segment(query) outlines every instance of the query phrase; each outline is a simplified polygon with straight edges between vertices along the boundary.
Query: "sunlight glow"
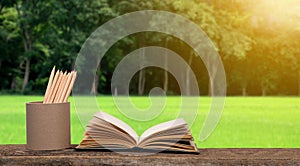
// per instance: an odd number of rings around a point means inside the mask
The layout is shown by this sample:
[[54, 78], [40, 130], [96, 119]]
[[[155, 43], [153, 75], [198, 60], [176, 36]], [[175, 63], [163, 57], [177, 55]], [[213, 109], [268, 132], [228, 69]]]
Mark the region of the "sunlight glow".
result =
[[258, 17], [259, 21], [267, 26], [274, 26], [280, 29], [285, 28], [299, 27], [300, 25], [299, 23], [300, 19], [300, 1], [298, 0], [259, 0], [257, 1], [253, 1], [253, 14]]

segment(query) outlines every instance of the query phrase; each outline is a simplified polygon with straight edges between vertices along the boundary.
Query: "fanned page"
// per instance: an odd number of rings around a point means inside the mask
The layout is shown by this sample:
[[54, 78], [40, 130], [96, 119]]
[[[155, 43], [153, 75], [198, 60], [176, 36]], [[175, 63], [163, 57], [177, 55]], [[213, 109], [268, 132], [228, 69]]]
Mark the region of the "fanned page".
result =
[[90, 121], [88, 125], [87, 124], [85, 135], [92, 137], [90, 138], [96, 140], [103, 145], [104, 145], [105, 140], [106, 142], [109, 141], [105, 144], [113, 144], [126, 145], [130, 147], [135, 146], [136, 146], [136, 140], [126, 132], [118, 127], [102, 119], [97, 118], [99, 117], [95, 117], [91, 120]]
[[173, 128], [175, 128], [179, 126], [186, 125], [186, 123], [184, 119], [180, 118], [181, 119], [177, 119], [162, 123], [154, 126], [146, 130], [141, 136], [138, 142], [140, 142], [147, 138], [148, 137], [152, 135], [161, 131], [167, 130]]
[[104, 112], [99, 112], [94, 115], [94, 116], [98, 118], [108, 122], [118, 127], [123, 130], [127, 133], [132, 137], [134, 138], [136, 142], [138, 142], [138, 138], [139, 138], [137, 134], [129, 125], [122, 121], [117, 118], [114, 117]]

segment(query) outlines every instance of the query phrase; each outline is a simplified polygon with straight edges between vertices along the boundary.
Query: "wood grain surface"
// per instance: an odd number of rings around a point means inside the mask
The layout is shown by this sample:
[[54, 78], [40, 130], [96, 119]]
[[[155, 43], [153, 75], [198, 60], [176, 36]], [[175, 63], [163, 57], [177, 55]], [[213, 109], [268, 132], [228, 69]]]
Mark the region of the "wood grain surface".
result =
[[153, 154], [140, 154], [129, 153], [123, 154], [112, 152], [84, 151], [76, 151], [72, 148], [63, 150], [45, 151], [34, 151], [26, 150], [25, 145], [0, 145], [0, 165], [300, 165], [300, 149], [199, 149], [201, 155], [187, 154], [167, 154], [163, 153]]

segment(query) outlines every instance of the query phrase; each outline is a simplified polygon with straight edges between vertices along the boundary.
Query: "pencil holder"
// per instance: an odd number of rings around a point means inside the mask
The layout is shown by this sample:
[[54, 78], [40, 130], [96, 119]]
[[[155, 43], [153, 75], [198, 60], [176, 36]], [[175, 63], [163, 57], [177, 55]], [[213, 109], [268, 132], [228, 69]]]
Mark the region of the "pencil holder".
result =
[[62, 149], [70, 147], [70, 102], [62, 103], [44, 104], [41, 102], [30, 102], [26, 104], [26, 132], [27, 144], [26, 148], [32, 150], [55, 150]]

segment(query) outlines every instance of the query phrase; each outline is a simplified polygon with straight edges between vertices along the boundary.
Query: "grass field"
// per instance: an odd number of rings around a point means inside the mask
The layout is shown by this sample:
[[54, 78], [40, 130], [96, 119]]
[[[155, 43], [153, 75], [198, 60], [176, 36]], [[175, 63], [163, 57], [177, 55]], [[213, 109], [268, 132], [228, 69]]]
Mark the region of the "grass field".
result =
[[[196, 140], [198, 147], [203, 148], [250, 148], [254, 147], [267, 148], [300, 148], [300, 98], [296, 97], [227, 97], [225, 107], [220, 122], [208, 139], [201, 143], [197, 139], [204, 119], [209, 107], [210, 99], [203, 97], [196, 121], [191, 127], [192, 133]], [[22, 144], [26, 143], [25, 116], [25, 103], [31, 101], [37, 101], [42, 100], [42, 96], [0, 96], [0, 144]], [[106, 112], [118, 117], [129, 124], [140, 134], [145, 130], [155, 124], [176, 118], [176, 114], [180, 101], [180, 97], [169, 97], [165, 110], [158, 117], [151, 121], [146, 123], [131, 120], [122, 115], [116, 108], [111, 97], [107, 96], [97, 98], [101, 109]], [[81, 139], [84, 130], [78, 118], [71, 97], [71, 131], [72, 143], [79, 143]], [[148, 106], [149, 102], [147, 97], [133, 97], [133, 102], [140, 107], [144, 108]]]

